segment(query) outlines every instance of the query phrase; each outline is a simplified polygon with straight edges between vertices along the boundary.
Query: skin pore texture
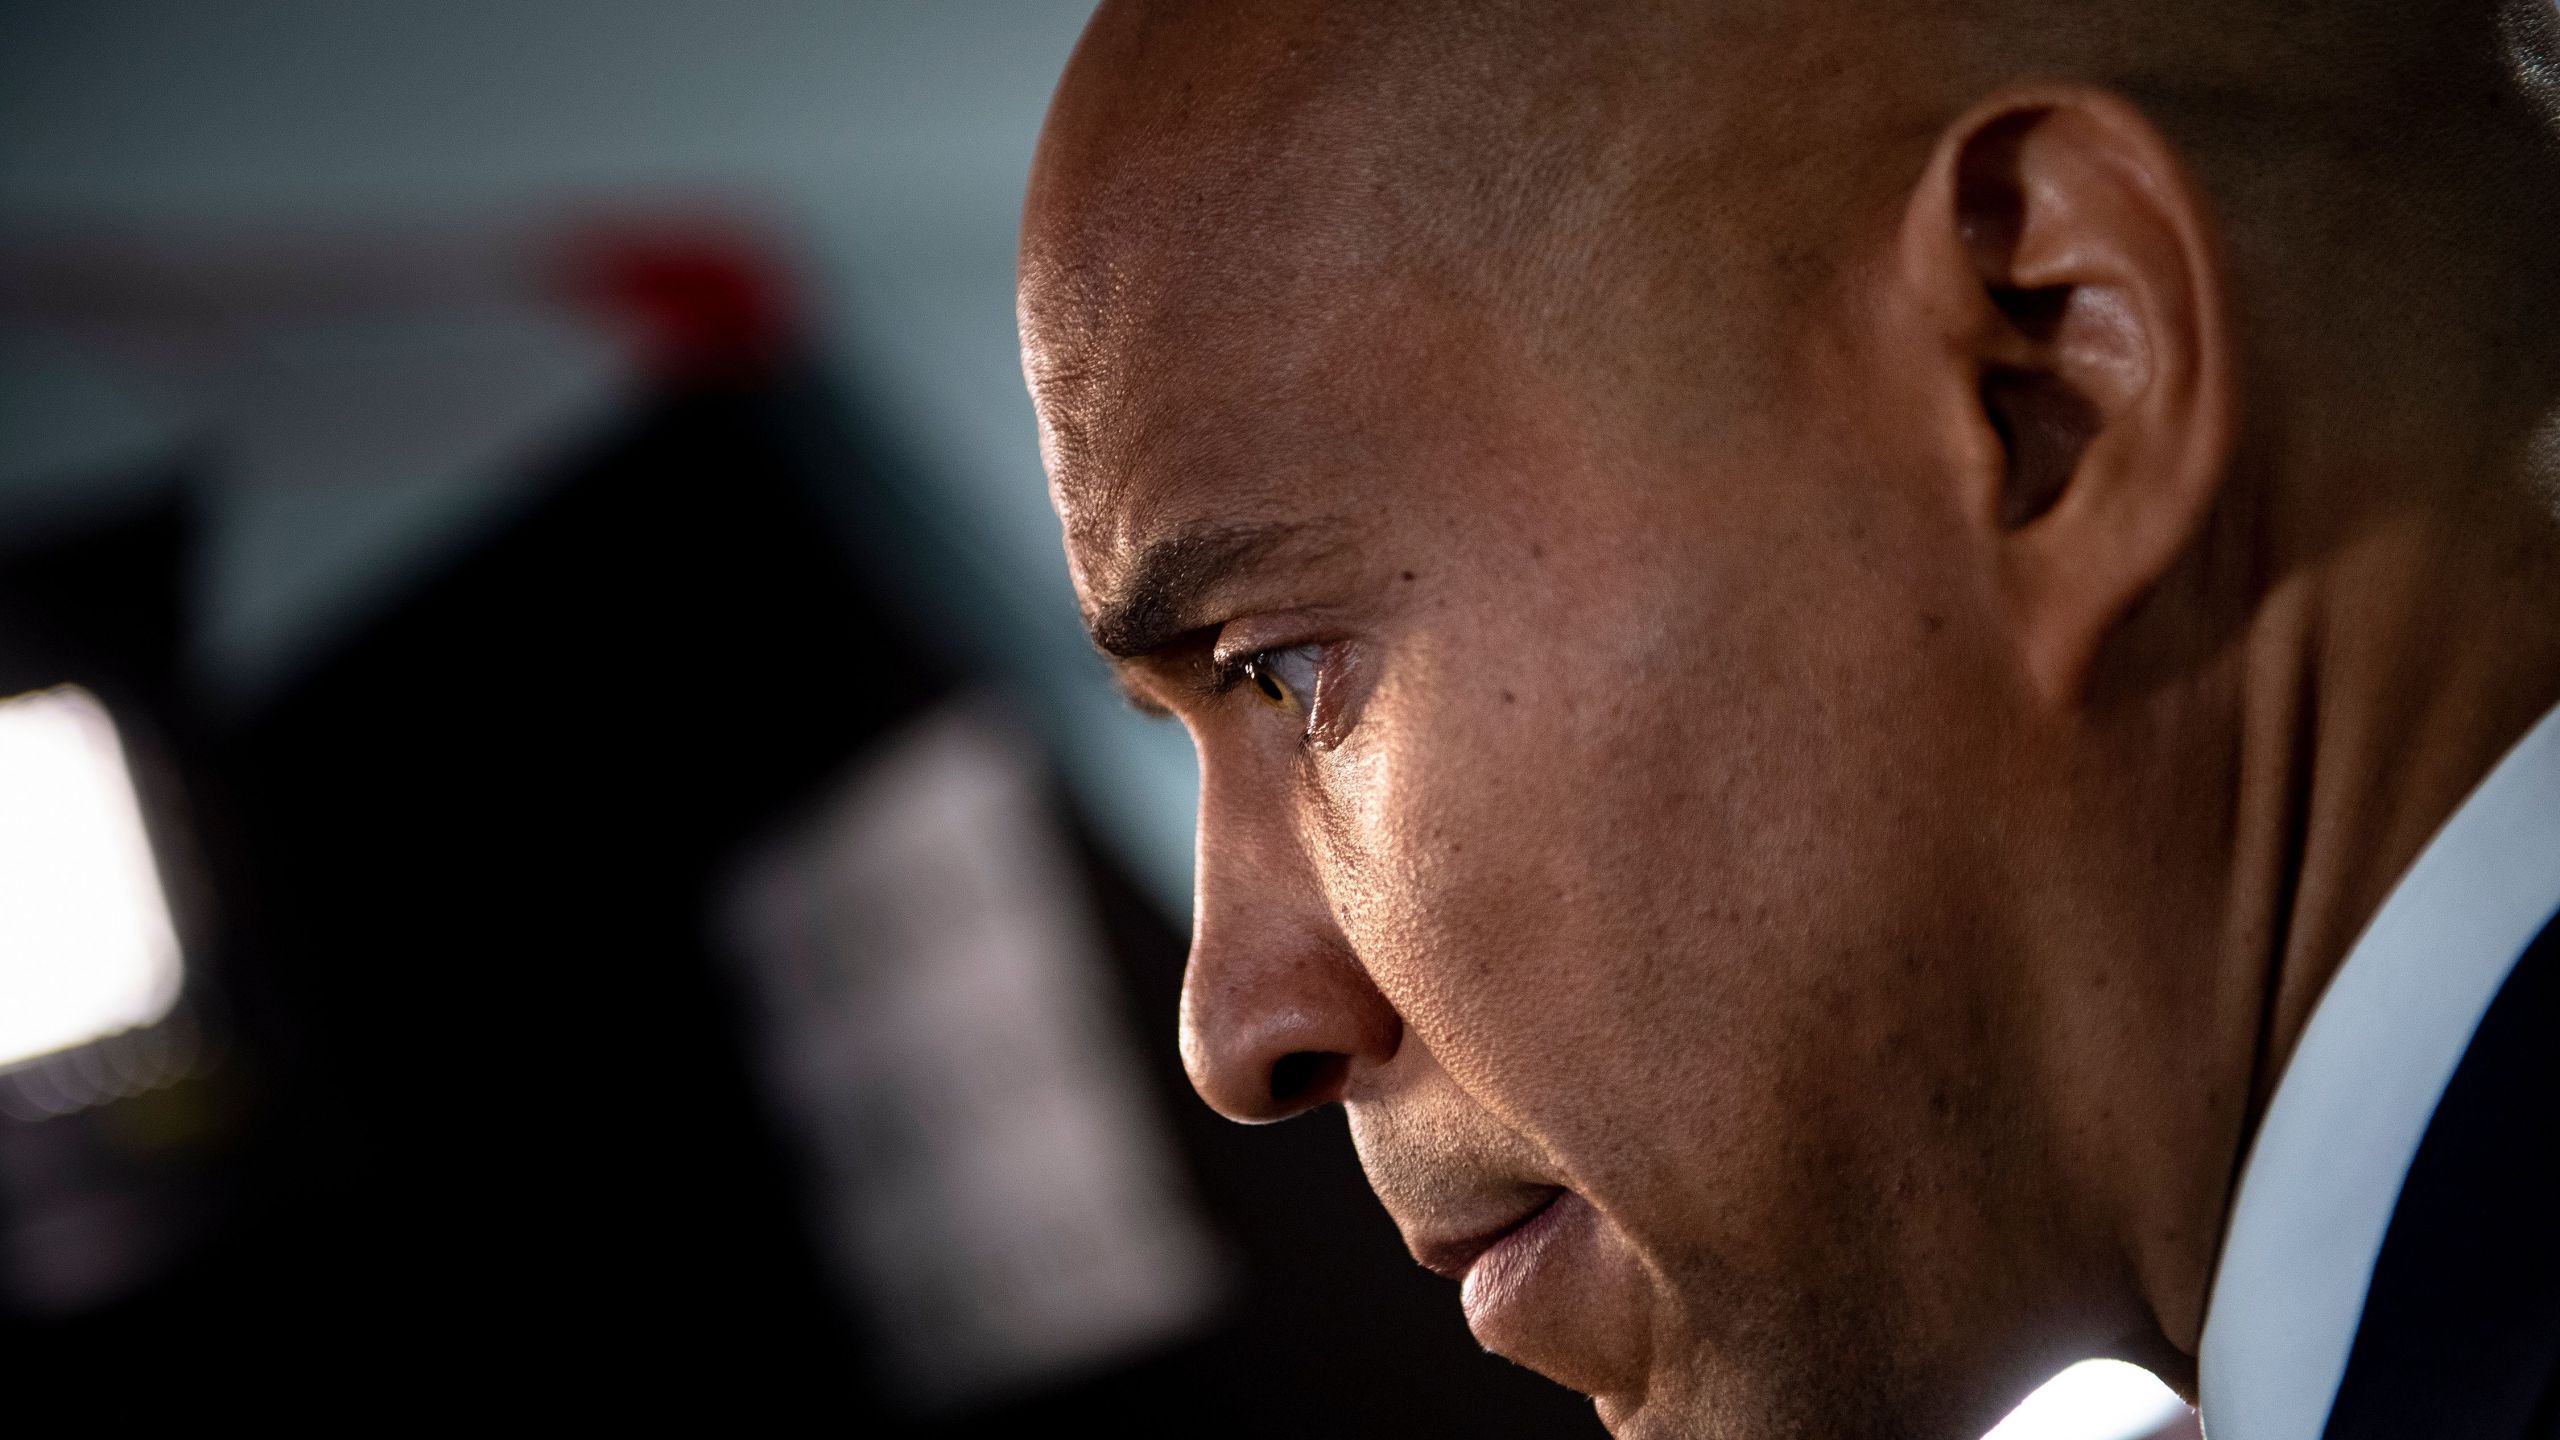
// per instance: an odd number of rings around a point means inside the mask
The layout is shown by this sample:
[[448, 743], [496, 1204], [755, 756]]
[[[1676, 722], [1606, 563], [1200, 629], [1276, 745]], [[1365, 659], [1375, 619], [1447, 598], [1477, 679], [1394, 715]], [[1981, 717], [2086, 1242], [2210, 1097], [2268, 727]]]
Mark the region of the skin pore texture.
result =
[[2188, 1390], [2224, 1216], [2252, 1128], [2319, 993], [2400, 871], [2502, 751], [2560, 696], [2560, 359], [2548, 241], [2560, 211], [2542, 12], [2484, 4], [1510, 3], [1506, 0], [1105, 0], [1060, 87], [1031, 182], [1020, 278], [1025, 363], [1078, 594], [1134, 698], [1185, 723], [1203, 762], [1197, 900], [1180, 1043], [1202, 1096], [1248, 1122], [1341, 1103], [1369, 1178], [1419, 1260], [1456, 1277], [1479, 1340], [1594, 1399], [1620, 1436], [1969, 1436], [2070, 1359], [2122, 1354]]

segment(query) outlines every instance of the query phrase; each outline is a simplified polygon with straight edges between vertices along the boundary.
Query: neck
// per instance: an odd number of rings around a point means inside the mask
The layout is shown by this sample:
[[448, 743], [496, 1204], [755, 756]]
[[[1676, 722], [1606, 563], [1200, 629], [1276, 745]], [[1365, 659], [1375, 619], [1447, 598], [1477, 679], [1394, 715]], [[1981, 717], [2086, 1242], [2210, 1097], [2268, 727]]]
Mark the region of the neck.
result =
[[2263, 929], [2255, 979], [2262, 995], [2262, 1036], [2249, 1087], [2252, 1130], [2326, 987], [2362, 930], [2420, 851], [2512, 744], [2560, 699], [2560, 551], [2546, 517], [2519, 513], [2503, 534], [2434, 533], [2430, 526], [2381, 537], [2338, 559], [2336, 574], [2296, 627], [2307, 659], [2272, 675], [2257, 702], [2261, 771], [2282, 822], [2252, 864], [2265, 878], [2261, 905], [2276, 921]]
[[2238, 718], [2232, 748], [2219, 758], [2186, 744], [2143, 784], [2153, 791], [2186, 784], [2200, 805], [2227, 804], [2199, 845], [2225, 854], [2233, 868], [2177, 887], [2215, 907], [2181, 921], [2176, 895], [2150, 894], [2144, 946], [2158, 989], [2113, 1021], [2138, 1040], [2115, 1051], [2128, 1070], [2096, 1065], [2116, 1137], [2103, 1160], [2111, 1217], [2146, 1317], [2120, 1350], [2188, 1393], [2225, 1219], [2255, 1129], [2324, 991], [2403, 872], [2513, 743], [2560, 701], [2560, 528], [2521, 472], [2525, 446], [2493, 485], [2472, 481], [2396, 493], [2475, 498], [2375, 507], [2354, 523], [2332, 509], [2317, 541], [2274, 545], [2245, 627], [2222, 652], [2223, 713]]
[[2560, 529], [2520, 483], [2480, 492], [2498, 497], [2457, 509], [2415, 506], [2294, 568], [2263, 601], [2241, 650], [2237, 806], [2230, 823], [2235, 864], [2218, 950], [2224, 958], [2204, 1038], [2224, 1044], [2222, 1074], [2238, 1123], [2213, 1127], [2198, 1158], [2206, 1168], [2171, 1206], [2170, 1240], [2134, 1249], [2166, 1350], [2136, 1355], [2191, 1393], [2193, 1363], [2227, 1210], [2257, 1126], [2324, 991], [2402, 874], [2507, 749], [2560, 700]]

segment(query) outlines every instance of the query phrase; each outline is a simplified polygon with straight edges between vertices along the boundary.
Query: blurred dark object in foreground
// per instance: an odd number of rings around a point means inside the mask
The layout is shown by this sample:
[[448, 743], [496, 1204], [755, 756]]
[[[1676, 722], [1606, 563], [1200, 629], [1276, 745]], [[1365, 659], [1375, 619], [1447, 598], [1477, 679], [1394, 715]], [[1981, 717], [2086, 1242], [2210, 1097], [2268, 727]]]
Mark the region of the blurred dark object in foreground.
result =
[[[862, 469], [868, 450], [812, 374], [789, 370], [664, 393], [639, 419], [574, 460], [514, 522], [433, 575], [244, 722], [202, 725], [176, 678], [172, 576], [185, 564], [183, 505], [118, 532], [158, 535], [160, 573], [124, 576], [153, 622], [91, 648], [130, 676], [99, 681], [112, 703], [168, 735], [223, 902], [215, 971], [239, 1012], [221, 1140], [187, 1163], [194, 1229], [124, 1298], [73, 1316], [20, 1309], [0, 1333], [15, 1374], [40, 1392], [83, 1393], [145, 1374], [210, 1395], [252, 1386], [288, 1405], [306, 1382], [463, 1403], [523, 1391], [609, 1413], [693, 1398], [748, 1409], [785, 1405], [868, 1434], [1004, 1435], [1080, 1423], [1124, 1434], [1549, 1435], [1594, 1429], [1581, 1402], [1474, 1351], [1448, 1288], [1408, 1262], [1331, 1121], [1249, 1132], [1220, 1122], [1188, 1096], [1169, 1045], [1183, 942], [1050, 799], [1086, 909], [1100, 920], [1112, 1028], [1145, 1037], [1147, 1123], [1171, 1127], [1235, 1272], [1219, 1317], [1110, 1366], [919, 1416], [887, 1381], [879, 1315], [853, 1304], [823, 1237], [817, 1152], [774, 1098], [715, 917], [742, 855], [817, 800], [838, 775], [951, 696], [960, 678], [849, 565], [841, 514], [813, 502], [812, 479]], [[8, 1121], [23, 1135], [68, 1133], [54, 1120]]]

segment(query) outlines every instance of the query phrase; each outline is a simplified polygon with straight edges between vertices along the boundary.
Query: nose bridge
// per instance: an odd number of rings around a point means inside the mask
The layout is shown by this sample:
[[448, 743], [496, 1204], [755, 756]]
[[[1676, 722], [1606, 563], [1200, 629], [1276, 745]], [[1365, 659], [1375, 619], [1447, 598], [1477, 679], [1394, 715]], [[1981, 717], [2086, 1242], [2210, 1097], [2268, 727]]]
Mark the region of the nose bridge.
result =
[[1193, 1085], [1211, 1106], [1231, 1118], [1250, 1123], [1278, 1120], [1339, 1099], [1354, 1068], [1391, 1060], [1401, 1037], [1401, 1021], [1366, 973], [1334, 923], [1317, 875], [1297, 837], [1286, 793], [1264, 794], [1234, 783], [1204, 754], [1197, 852], [1193, 940], [1183, 988], [1181, 1049]]

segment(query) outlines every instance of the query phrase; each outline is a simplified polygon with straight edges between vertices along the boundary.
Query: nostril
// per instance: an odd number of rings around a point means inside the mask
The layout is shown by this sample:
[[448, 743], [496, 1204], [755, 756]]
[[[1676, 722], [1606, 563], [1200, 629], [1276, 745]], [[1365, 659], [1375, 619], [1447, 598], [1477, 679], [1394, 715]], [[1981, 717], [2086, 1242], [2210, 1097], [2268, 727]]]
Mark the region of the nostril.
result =
[[1348, 1057], [1338, 1053], [1302, 1051], [1284, 1055], [1273, 1064], [1270, 1077], [1271, 1102], [1275, 1111], [1286, 1114], [1324, 1103], [1334, 1098], [1347, 1071]]

